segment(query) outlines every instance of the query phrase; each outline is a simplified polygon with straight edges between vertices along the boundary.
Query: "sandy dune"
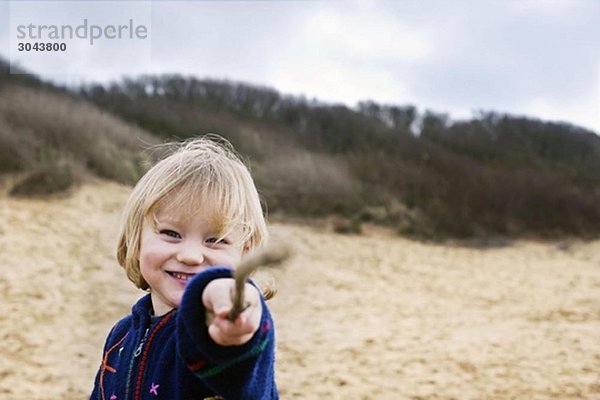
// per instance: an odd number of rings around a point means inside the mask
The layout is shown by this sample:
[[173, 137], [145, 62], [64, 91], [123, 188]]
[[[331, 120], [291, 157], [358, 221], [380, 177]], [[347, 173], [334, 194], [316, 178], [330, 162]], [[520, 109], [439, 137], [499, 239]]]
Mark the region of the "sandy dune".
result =
[[[276, 320], [278, 340], [278, 382], [284, 399], [600, 399], [600, 241], [588, 243], [573, 241], [558, 243], [517, 242], [507, 247], [486, 250], [416, 243], [374, 229], [361, 237], [337, 236], [322, 228], [287, 224], [272, 225], [273, 234], [293, 244], [297, 254], [282, 270], [273, 272], [280, 293], [270, 302]], [[90, 391], [106, 333], [116, 319], [127, 313], [133, 301], [141, 295], [127, 280], [113, 257], [120, 211], [128, 190], [115, 184], [100, 182], [82, 187], [70, 196], [48, 200], [15, 200], [0, 194], [0, 400], [84, 399]]]

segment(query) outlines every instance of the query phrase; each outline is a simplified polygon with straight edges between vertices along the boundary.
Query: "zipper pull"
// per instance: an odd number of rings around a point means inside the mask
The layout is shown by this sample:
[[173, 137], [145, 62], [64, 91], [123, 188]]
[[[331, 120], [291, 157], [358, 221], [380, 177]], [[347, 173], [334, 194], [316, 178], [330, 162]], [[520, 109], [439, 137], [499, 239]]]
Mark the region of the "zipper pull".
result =
[[148, 333], [150, 328], [147, 328], [142, 339], [141, 340], [137, 348], [134, 353], [134, 357], [138, 357], [141, 353], [144, 345], [146, 341]]

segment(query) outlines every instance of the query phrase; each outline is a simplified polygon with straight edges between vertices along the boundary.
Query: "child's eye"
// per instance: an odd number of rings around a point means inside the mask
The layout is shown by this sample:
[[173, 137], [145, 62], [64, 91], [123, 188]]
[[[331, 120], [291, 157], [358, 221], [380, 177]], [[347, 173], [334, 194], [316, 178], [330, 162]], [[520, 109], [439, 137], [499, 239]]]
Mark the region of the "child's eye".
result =
[[218, 244], [228, 244], [228, 241], [225, 239], [220, 239], [213, 237], [206, 239], [206, 242], [213, 245]]
[[167, 229], [164, 229], [159, 231], [159, 232], [161, 235], [165, 235], [172, 238], [180, 238], [181, 236], [176, 232], [172, 230]]

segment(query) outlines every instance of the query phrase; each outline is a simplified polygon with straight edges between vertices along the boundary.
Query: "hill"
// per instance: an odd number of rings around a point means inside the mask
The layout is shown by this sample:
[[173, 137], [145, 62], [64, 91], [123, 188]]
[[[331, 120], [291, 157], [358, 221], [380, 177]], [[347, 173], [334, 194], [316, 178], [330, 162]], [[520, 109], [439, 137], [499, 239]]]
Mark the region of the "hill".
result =
[[484, 111], [469, 121], [451, 121], [446, 115], [428, 111], [420, 114], [413, 105], [381, 105], [367, 100], [354, 109], [281, 94], [273, 89], [226, 81], [204, 80], [176, 75], [144, 76], [103, 86], [91, 85], [71, 90], [55, 87], [30, 76], [0, 74], [0, 145], [3, 152], [0, 172], [28, 171], [32, 184], [14, 192], [35, 193], [35, 187], [66, 188], [75, 177], [91, 173], [122, 182], [134, 182], [151, 159], [151, 154], [140, 155], [140, 148], [166, 140], [181, 139], [209, 132], [218, 132], [229, 139], [248, 160], [271, 216], [321, 217], [335, 214], [351, 221], [350, 229], [357, 229], [366, 221], [393, 227], [402, 234], [428, 238], [510, 235], [555, 237], [563, 235], [596, 236], [600, 233], [600, 174], [600, 136], [576, 126]]

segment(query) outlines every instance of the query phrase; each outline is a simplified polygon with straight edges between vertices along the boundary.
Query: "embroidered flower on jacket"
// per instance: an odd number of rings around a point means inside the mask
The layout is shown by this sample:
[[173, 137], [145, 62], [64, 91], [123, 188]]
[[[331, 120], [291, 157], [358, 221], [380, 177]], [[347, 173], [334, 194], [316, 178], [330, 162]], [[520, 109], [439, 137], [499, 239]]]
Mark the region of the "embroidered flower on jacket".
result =
[[158, 396], [157, 390], [160, 385], [158, 384], [152, 383], [150, 390], [150, 393], [155, 394], [153, 395]]

